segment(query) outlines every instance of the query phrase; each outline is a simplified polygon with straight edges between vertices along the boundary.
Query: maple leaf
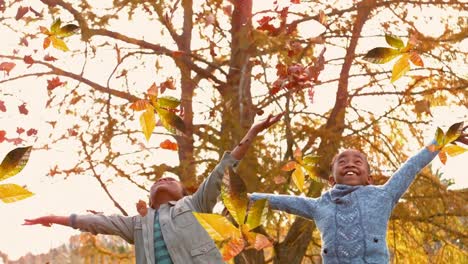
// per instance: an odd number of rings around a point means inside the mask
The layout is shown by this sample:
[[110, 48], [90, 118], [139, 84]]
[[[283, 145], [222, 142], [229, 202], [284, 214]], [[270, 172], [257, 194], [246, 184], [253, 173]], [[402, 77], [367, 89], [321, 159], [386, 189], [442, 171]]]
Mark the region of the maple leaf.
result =
[[178, 150], [178, 146], [177, 143], [171, 141], [167, 139], [165, 140], [164, 141], [160, 143], [160, 147], [163, 149], [171, 150], [176, 151]]
[[0, 100], [0, 111], [5, 112], [6, 112], [6, 107], [4, 103], [4, 101]]
[[0, 65], [0, 71], [5, 71], [8, 76], [10, 72], [16, 65], [16, 64], [12, 62], [2, 62]]
[[24, 115], [27, 115], [29, 112], [26, 107], [26, 103], [24, 103], [18, 107], [20, 113]]
[[55, 77], [50, 80], [47, 80], [48, 83], [47, 88], [48, 90], [52, 90], [60, 86], [65, 84], [67, 82], [61, 82], [59, 78], [60, 77]]

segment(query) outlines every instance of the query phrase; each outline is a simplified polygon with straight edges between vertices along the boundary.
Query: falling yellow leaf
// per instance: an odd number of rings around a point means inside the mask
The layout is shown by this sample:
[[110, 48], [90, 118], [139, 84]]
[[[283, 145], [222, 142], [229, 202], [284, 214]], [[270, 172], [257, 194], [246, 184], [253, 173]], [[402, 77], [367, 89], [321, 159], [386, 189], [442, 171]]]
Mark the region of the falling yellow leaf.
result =
[[456, 145], [448, 145], [441, 150], [444, 151], [450, 156], [453, 157], [461, 154], [467, 151], [468, 151], [468, 149], [466, 149], [460, 146]]
[[145, 136], [148, 142], [154, 129], [156, 124], [155, 117], [154, 108], [150, 105], [149, 105], [146, 110], [140, 117], [140, 124], [142, 128], [142, 130]]
[[292, 173], [292, 177], [293, 181], [297, 187], [302, 193], [303, 191], [305, 179], [304, 173], [302, 169], [302, 167], [298, 166], [294, 172]]
[[1, 184], [0, 187], [0, 198], [3, 202], [8, 203], [9, 203], [15, 202], [29, 197], [33, 195], [35, 195], [26, 189], [16, 184]]
[[409, 56], [408, 54], [404, 54], [395, 64], [392, 71], [392, 75], [391, 82], [394, 82], [400, 78], [409, 71], [410, 67], [409, 61]]

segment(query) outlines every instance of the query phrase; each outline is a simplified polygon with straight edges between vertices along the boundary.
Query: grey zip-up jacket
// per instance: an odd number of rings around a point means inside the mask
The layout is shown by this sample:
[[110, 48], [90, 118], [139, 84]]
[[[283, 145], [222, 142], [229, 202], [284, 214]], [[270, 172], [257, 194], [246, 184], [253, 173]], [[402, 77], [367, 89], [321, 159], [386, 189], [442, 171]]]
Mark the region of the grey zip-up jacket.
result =
[[[229, 152], [226, 152], [219, 163], [194, 194], [183, 198], [178, 201], [174, 201], [161, 205], [159, 209], [159, 216], [162, 233], [169, 253], [174, 264], [203, 263], [224, 263], [221, 255], [214, 242], [209, 236], [205, 230], [197, 221], [192, 212], [211, 213], [219, 195], [224, 171], [228, 166], [237, 167], [239, 161], [232, 157]], [[73, 227], [95, 234], [101, 234], [118, 235], [135, 246], [136, 264], [155, 264], [153, 232], [155, 209], [149, 208], [145, 218], [138, 215], [131, 217], [116, 215], [107, 216], [103, 215], [72, 215], [73, 221]]]

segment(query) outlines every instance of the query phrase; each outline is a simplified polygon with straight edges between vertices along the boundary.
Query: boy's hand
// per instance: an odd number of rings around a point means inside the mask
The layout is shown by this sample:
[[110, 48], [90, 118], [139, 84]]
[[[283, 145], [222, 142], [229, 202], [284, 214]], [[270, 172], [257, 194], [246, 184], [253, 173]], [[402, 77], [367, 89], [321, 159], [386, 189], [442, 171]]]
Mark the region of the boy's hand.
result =
[[274, 115], [270, 114], [266, 119], [252, 125], [251, 129], [249, 130], [256, 134], [257, 134], [270, 127], [274, 124], [278, 122], [284, 114], [284, 112], [277, 115]]
[[463, 144], [468, 145], [468, 126], [465, 126], [462, 130], [462, 132], [459, 137], [455, 140], [455, 142], [459, 142]]
[[41, 217], [33, 219], [24, 219], [25, 223], [24, 221], [23, 225], [35, 225], [40, 224], [44, 226], [50, 227], [52, 224], [51, 220], [51, 216], [43, 216], [45, 217]]

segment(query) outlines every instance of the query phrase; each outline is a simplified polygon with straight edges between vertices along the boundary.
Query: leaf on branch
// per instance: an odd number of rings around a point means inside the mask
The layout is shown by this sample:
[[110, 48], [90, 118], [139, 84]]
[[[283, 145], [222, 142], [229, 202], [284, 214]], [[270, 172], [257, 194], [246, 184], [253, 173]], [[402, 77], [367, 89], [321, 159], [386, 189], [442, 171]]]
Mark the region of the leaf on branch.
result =
[[382, 47], [378, 47], [371, 50], [365, 55], [363, 59], [369, 62], [377, 64], [384, 64], [390, 61], [400, 54], [400, 52], [396, 49]]
[[50, 91], [56, 88], [65, 84], [67, 83], [65, 82], [61, 82], [59, 78], [60, 77], [55, 77], [50, 80], [47, 80], [48, 86], [47, 84], [47, 89]]
[[50, 37], [46, 37], [45, 39], [44, 37], [43, 45], [43, 49], [47, 49], [50, 45], [51, 41]]
[[26, 132], [27, 136], [30, 136], [37, 135], [38, 131], [36, 129], [32, 128], [30, 129]]
[[404, 42], [398, 37], [393, 35], [387, 34], [385, 34], [385, 38], [387, 43], [392, 47], [398, 49], [400, 49], [404, 47]]
[[34, 194], [33, 193], [22, 187], [16, 184], [0, 184], [0, 199], [5, 203], [10, 203], [18, 201], [32, 196]]
[[155, 115], [153, 106], [149, 105], [146, 109], [146, 110], [140, 117], [140, 124], [143, 132], [147, 141], [149, 141], [149, 140], [156, 125]]
[[406, 54], [404, 54], [395, 64], [392, 70], [392, 76], [391, 81], [392, 83], [399, 79], [400, 78], [409, 71], [410, 67], [409, 60], [408, 62], [409, 56]]
[[414, 51], [410, 51], [409, 56], [410, 61], [415, 65], [420, 67], [424, 67], [424, 64], [422, 59], [418, 53]]
[[180, 105], [180, 100], [174, 97], [170, 96], [162, 96], [157, 99], [158, 106], [161, 107], [165, 108], [174, 109]]
[[170, 139], [168, 139], [164, 140], [164, 141], [160, 143], [160, 147], [163, 149], [177, 151], [178, 149], [178, 144], [169, 140]]
[[16, 64], [12, 62], [4, 62], [0, 63], [0, 71], [5, 71], [8, 76], [10, 72], [16, 65]]
[[281, 170], [286, 171], [291, 171], [295, 169], [297, 165], [297, 162], [295, 161], [289, 161], [289, 162], [282, 166], [281, 169]]
[[0, 165], [0, 181], [11, 177], [19, 173], [25, 166], [28, 162], [32, 147], [23, 147], [21, 148], [17, 148], [9, 152], [5, 157]]
[[178, 116], [174, 113], [163, 108], [157, 107], [156, 106], [156, 110], [161, 120], [162, 125], [169, 131], [172, 133], [175, 133], [175, 128], [183, 133], [185, 132], [185, 124], [183, 120]]
[[160, 85], [161, 89], [161, 94], [167, 89], [174, 90], [176, 89], [173, 78], [171, 78], [173, 77], [169, 78]]
[[58, 59], [54, 57], [49, 55], [45, 55], [44, 58], [45, 61], [49, 61], [53, 62], [57, 60]]
[[25, 63], [30, 65], [29, 67], [35, 62], [31, 55], [25, 55], [23, 59], [23, 60]]
[[142, 99], [134, 102], [130, 105], [130, 108], [135, 111], [141, 111], [145, 110], [150, 106], [151, 106], [150, 102], [147, 100]]
[[15, 18], [16, 20], [20, 20], [29, 10], [29, 7], [20, 6], [17, 11]]

